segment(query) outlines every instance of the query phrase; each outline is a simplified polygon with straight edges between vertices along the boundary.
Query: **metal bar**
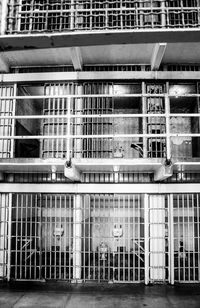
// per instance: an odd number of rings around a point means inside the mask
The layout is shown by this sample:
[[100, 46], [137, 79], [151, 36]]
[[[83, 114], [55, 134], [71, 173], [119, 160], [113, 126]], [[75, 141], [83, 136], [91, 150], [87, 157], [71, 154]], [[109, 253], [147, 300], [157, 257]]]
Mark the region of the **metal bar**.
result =
[[[197, 220], [196, 218], [197, 224], [197, 257], [199, 261], [200, 253], [200, 225], [199, 227], [200, 219], [200, 206], [199, 193], [197, 193], [197, 199], [196, 203], [197, 209]], [[198, 281], [200, 281], [200, 262], [198, 262], [197, 265], [198, 269], [197, 267], [198, 275]]]
[[[18, 231], [19, 225], [18, 221], [19, 213], [19, 194], [14, 195], [16, 196], [16, 201], [15, 208], [16, 206], [16, 211], [15, 224], [16, 222], [15, 232], [13, 237], [15, 240], [15, 252], [14, 250], [15, 256], [15, 264], [11, 264], [13, 265], [15, 269], [15, 273], [14, 278], [16, 279], [18, 278], [17, 274], [18, 268]], [[13, 216], [12, 219], [14, 218]]]
[[[143, 94], [138, 93], [139, 94], [90, 94], [72, 94], [44, 95], [37, 95], [25, 96], [27, 95], [21, 96], [14, 95], [12, 96], [2, 96], [1, 95], [0, 100], [26, 100], [35, 99], [33, 100], [42, 99], [65, 98], [92, 98], [125, 98], [138, 97], [161, 98], [165, 98], [166, 94], [169, 98], [176, 98], [177, 96], [176, 94], [170, 94], [162, 93], [158, 94], [142, 93]], [[190, 98], [200, 97], [200, 94], [196, 93], [192, 94], [188, 94], [180, 95], [177, 97], [182, 98], [180, 97], [186, 98]]]
[[[46, 139], [59, 139], [66, 138], [70, 139], [84, 138], [82, 139], [100, 138], [104, 139], [111, 138], [118, 138], [143, 137], [160, 138], [158, 139], [166, 137], [166, 134], [144, 134], [146, 135], [138, 134], [111, 134], [109, 135], [79, 135], [75, 136], [71, 135], [70, 136], [66, 135], [62, 135], [56, 136], [55, 135], [49, 136], [40, 136], [36, 135], [28, 136], [24, 135], [20, 136], [0, 136], [0, 139], [6, 140], [9, 139], [37, 139], [41, 140]], [[192, 134], [184, 133], [174, 133], [169, 135], [171, 136], [169, 137], [200, 137], [200, 133], [190, 133]]]
[[172, 155], [171, 151], [171, 147], [170, 130], [170, 104], [168, 96], [165, 96], [165, 104], [166, 120], [166, 148], [167, 146], [166, 153], [166, 157], [169, 161], [170, 160]]
[[[70, 118], [80, 119], [99, 118], [101, 119], [106, 118], [154, 118], [165, 119], [166, 116], [173, 117], [181, 117], [185, 118], [190, 117], [195, 117], [199, 118], [200, 116], [198, 113], [192, 114], [193, 113], [181, 114], [172, 114], [168, 113], [168, 116], [166, 113], [158, 114], [150, 114], [144, 113], [146, 114], [100, 114], [74, 115], [70, 114]], [[18, 116], [6, 115], [1, 115], [1, 119], [66, 119], [66, 115], [23, 115]], [[0, 114], [2, 113], [1, 111]]]
[[149, 282], [149, 197], [145, 192], [144, 197], [144, 236], [145, 254], [145, 284], [147, 285]]
[[70, 161], [70, 156], [71, 158], [70, 153], [71, 149], [70, 148], [70, 144], [71, 128], [71, 123], [70, 119], [71, 107], [71, 100], [69, 97], [67, 100], [67, 156], [66, 154], [67, 158], [67, 161]]
[[174, 210], [173, 195], [171, 194], [168, 196], [169, 200], [169, 265], [170, 277], [169, 281], [173, 286], [174, 282], [174, 240], [175, 242], [174, 233]]
[[191, 199], [192, 216], [192, 227], [193, 243], [193, 249], [191, 261], [192, 261], [192, 269], [193, 267], [192, 271], [193, 277], [192, 277], [193, 279], [191, 280], [195, 281], [196, 280], [195, 273], [196, 269], [195, 268], [195, 259], [196, 247], [195, 243], [196, 239], [195, 230], [195, 209], [194, 200], [194, 196], [192, 193], [191, 197], [192, 201]]
[[47, 193], [50, 191], [53, 193], [93, 193], [94, 191], [97, 193], [116, 193], [116, 191], [119, 193], [131, 193], [136, 190], [139, 193], [153, 193], [157, 194], [168, 193], [173, 193], [177, 194], [186, 192], [189, 193], [195, 193], [200, 191], [200, 183], [184, 183], [178, 184], [174, 183], [172, 184], [168, 183], [168, 185], [159, 183], [149, 184], [131, 184], [127, 183], [126, 185], [118, 183], [116, 184], [110, 183], [109, 185], [106, 183], [101, 183], [101, 185], [98, 183], [91, 183], [93, 184], [85, 183], [67, 183], [53, 184], [55, 185], [44, 183], [46, 184], [24, 183], [20, 183], [20, 185], [17, 183], [1, 183], [0, 188], [0, 193], [29, 193], [33, 191], [36, 193]]
[[8, 204], [8, 226], [7, 243], [8, 247], [7, 254], [7, 280], [10, 281], [11, 277], [11, 241], [12, 237], [11, 233], [12, 221], [12, 194], [10, 193], [7, 200]]
[[[32, 73], [8, 74], [10, 73], [5, 74], [1, 74], [2, 82], [6, 83], [21, 82], [35, 82], [33, 81], [49, 82], [54, 81], [54, 82], [62, 80], [67, 82], [72, 81], [80, 81], [84, 80], [86, 81], [95, 80], [93, 81], [105, 80], [105, 71], [89, 71], [83, 72], [85, 71], [77, 72], [51, 72], [51, 74], [43, 72], [39, 73]], [[131, 81], [140, 79], [147, 80], [155, 80], [153, 79], [162, 80], [172, 80], [170, 81], [180, 80], [184, 81], [191, 80], [200, 80], [200, 71], [183, 71], [182, 72], [180, 68], [173, 71], [173, 75], [171, 71], [132, 71], [106, 71], [106, 78], [110, 80], [131, 80]], [[55, 69], [52, 67], [52, 71]]]

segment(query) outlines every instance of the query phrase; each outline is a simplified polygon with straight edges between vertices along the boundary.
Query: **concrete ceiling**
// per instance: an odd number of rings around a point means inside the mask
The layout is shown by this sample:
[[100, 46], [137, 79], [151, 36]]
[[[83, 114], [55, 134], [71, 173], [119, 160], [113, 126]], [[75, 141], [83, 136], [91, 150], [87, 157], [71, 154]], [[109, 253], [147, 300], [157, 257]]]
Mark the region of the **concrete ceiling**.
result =
[[[82, 47], [79, 48], [83, 64], [150, 64], [155, 44], [122, 44], [120, 45], [92, 46]], [[67, 47], [62, 48], [36, 49], [25, 50], [0, 52], [1, 57], [8, 66], [20, 66], [65, 65], [72, 65], [71, 48]], [[200, 43], [168, 43], [161, 63], [200, 63]]]

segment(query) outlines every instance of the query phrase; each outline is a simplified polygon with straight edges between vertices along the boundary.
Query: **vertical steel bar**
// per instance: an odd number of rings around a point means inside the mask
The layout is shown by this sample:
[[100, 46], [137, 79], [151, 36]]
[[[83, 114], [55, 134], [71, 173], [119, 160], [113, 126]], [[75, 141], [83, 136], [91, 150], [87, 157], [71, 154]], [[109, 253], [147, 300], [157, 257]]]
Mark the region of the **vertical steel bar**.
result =
[[[26, 280], [27, 276], [28, 267], [31, 268], [30, 264], [31, 260], [31, 258], [29, 258], [28, 257], [28, 246], [30, 245], [31, 237], [28, 237], [27, 231], [28, 225], [28, 219], [27, 214], [29, 202], [27, 193], [25, 196], [25, 207], [24, 211], [25, 216], [25, 220], [23, 220], [24, 226], [25, 224], [24, 233], [25, 231], [24, 237], [24, 241], [23, 245], [24, 249], [24, 268], [25, 270], [24, 277]], [[27, 264], [29, 261], [29, 266], [27, 266]], [[31, 256], [29, 254], [29, 257]], [[29, 248], [30, 250], [30, 247]], [[30, 254], [30, 251], [29, 253]]]
[[56, 231], [58, 222], [57, 205], [57, 194], [54, 194], [53, 197], [53, 202], [52, 207], [53, 205], [54, 210], [52, 211], [53, 215], [52, 219], [54, 219], [54, 225], [53, 229], [54, 235], [54, 239], [53, 252], [54, 258], [53, 256], [54, 260], [54, 279], [58, 278], [57, 277], [57, 259], [58, 253], [57, 249], [59, 249], [57, 243], [57, 235]]
[[174, 207], [173, 198], [173, 194], [170, 194], [168, 198], [169, 198], [169, 262], [168, 262], [170, 278], [169, 276], [169, 283], [174, 284], [174, 245], [175, 241], [174, 234]]
[[192, 232], [193, 240], [192, 238], [193, 243], [192, 256], [192, 279], [193, 281], [197, 280], [195, 278], [195, 258], [196, 250], [196, 246], [195, 241], [196, 243], [195, 228], [195, 211], [194, 198], [194, 194], [191, 194], [191, 199], [193, 200], [191, 200], [192, 216]]
[[[16, 202], [15, 206], [16, 208], [15, 225], [16, 225], [15, 230], [15, 234], [14, 232], [13, 236], [15, 239], [15, 265], [14, 263], [15, 269], [15, 273], [14, 277], [16, 280], [17, 276], [18, 262], [19, 257], [18, 259], [18, 257], [19, 253], [18, 255], [18, 231], [19, 225], [18, 227], [19, 215], [19, 194], [14, 195], [16, 196]], [[14, 218], [13, 216], [12, 220]]]
[[[62, 267], [63, 269], [62, 260], [62, 253], [64, 252], [63, 243], [63, 237], [61, 236], [63, 236], [60, 232], [60, 241], [59, 239], [60, 244], [59, 259], [59, 279], [62, 279]], [[62, 195], [59, 195], [59, 205], [60, 209], [59, 207], [60, 213], [59, 222], [59, 226], [61, 231], [60, 231], [61, 233], [63, 228], [62, 221], [62, 217], [65, 217], [66, 213], [65, 214], [64, 210], [62, 214]], [[64, 235], [65, 237], [65, 234]]]
[[[193, 245], [193, 241], [194, 241], [193, 237], [191, 240], [191, 231], [190, 229], [191, 223], [190, 206], [191, 208], [190, 203], [190, 196], [191, 195], [187, 194], [187, 200], [186, 198], [187, 205], [186, 203], [187, 207], [187, 233], [186, 238], [188, 247], [187, 249], [188, 253], [187, 255], [188, 263], [187, 261], [188, 267], [188, 281], [192, 280], [191, 279], [191, 274], [190, 276], [191, 271], [190, 264], [190, 253], [191, 249], [190, 245], [194, 246]], [[194, 249], [193, 246], [192, 248]]]
[[11, 277], [11, 249], [12, 229], [12, 193], [9, 193], [8, 200], [8, 205], [6, 207], [8, 206], [8, 232], [7, 236], [8, 242], [7, 259], [7, 280], [10, 281]]
[[[33, 221], [32, 217], [34, 216], [33, 213], [33, 196], [31, 193], [30, 198], [30, 207], [29, 212], [30, 210], [29, 226], [30, 230], [29, 228], [30, 232], [29, 230], [30, 234], [29, 233], [30, 240], [30, 251], [32, 251], [32, 249], [35, 249], [32, 237], [33, 231]], [[31, 257], [30, 259], [29, 273], [29, 277], [31, 277], [31, 270], [32, 272], [31, 263]]]
[[[184, 253], [184, 249], [186, 242], [186, 229], [185, 231], [186, 227], [185, 229], [186, 225], [185, 227], [187, 221], [186, 218], [188, 218], [184, 216], [186, 216], [185, 213], [186, 215], [185, 211], [186, 213], [185, 208], [185, 197], [187, 196], [186, 194], [182, 194], [182, 211], [183, 227], [183, 251]], [[183, 264], [183, 279], [185, 283], [186, 271], [186, 265], [185, 258], [181, 258], [184, 260], [182, 260]]]
[[138, 279], [139, 283], [141, 279], [140, 273], [141, 275], [141, 234], [140, 229], [141, 227], [140, 222], [141, 224], [140, 214], [140, 210], [139, 212], [141, 205], [140, 195], [136, 195], [137, 201], [137, 208], [136, 217], [138, 233], [138, 253], [139, 257], [138, 262]]
[[21, 203], [20, 207], [21, 205], [20, 217], [21, 215], [20, 220], [20, 236], [19, 240], [20, 244], [19, 247], [20, 245], [20, 265], [19, 263], [20, 269], [20, 274], [19, 278], [22, 279], [23, 277], [22, 278], [23, 271], [22, 273], [23, 267], [23, 251], [22, 251], [24, 235], [23, 234], [23, 219], [24, 203], [24, 194], [22, 194], [21, 199]]
[[53, 214], [52, 201], [53, 195], [48, 195], [49, 202], [49, 206], [50, 222], [50, 241], [49, 245], [50, 245], [49, 249], [50, 253], [49, 252], [50, 257], [49, 264], [49, 279], [53, 278], [52, 277], [53, 268], [52, 253], [53, 255], [52, 247], [53, 237], [52, 239], [53, 231]]
[[144, 232], [145, 238], [145, 284], [147, 285], [149, 282], [149, 197], [146, 193], [144, 196], [144, 224], [145, 228]]
[[133, 252], [136, 252], [132, 254], [132, 261], [133, 281], [136, 281], [136, 271], [139, 269], [136, 269], [136, 254], [137, 256], [136, 247], [136, 240], [137, 226], [138, 228], [136, 221], [136, 214], [137, 208], [135, 199], [135, 195], [131, 194], [131, 202], [130, 206], [132, 209], [131, 213], [132, 215], [132, 221], [131, 225], [132, 231], [131, 235], [132, 235]]
[[[197, 248], [197, 260], [199, 260], [200, 256], [200, 213], [199, 209], [200, 205], [199, 194], [197, 194], [197, 199], [196, 203], [197, 201], [196, 207], [197, 205], [197, 220], [196, 218], [197, 226], [197, 243], [198, 241]], [[200, 281], [200, 262], [197, 263], [198, 269], [198, 281]]]
[[[144, 95], [146, 92], [145, 88], [146, 90], [145, 84], [146, 83], [142, 82], [142, 113], [143, 115], [147, 113], [146, 102], [146, 97]], [[143, 158], [147, 158], [147, 137], [143, 137]], [[142, 122], [143, 122], [142, 124], [143, 130], [143, 134], [147, 134], [147, 118], [145, 117], [143, 117]]]
[[[14, 141], [15, 143], [14, 139], [11, 139], [10, 157], [10, 158], [14, 158]], [[15, 126], [16, 120], [12, 119], [11, 122], [12, 127], [11, 130], [11, 136], [15, 136]], [[13, 102], [12, 106], [12, 110], [11, 113], [14, 117], [16, 113], [16, 99], [13, 99], [12, 102]], [[13, 86], [13, 96], [16, 96], [17, 94], [17, 86], [16, 82]]]
[[71, 118], [70, 117], [70, 113], [71, 99], [69, 96], [67, 99], [67, 156], [66, 154], [67, 158], [67, 161], [70, 161], [70, 126], [71, 128], [70, 122]]
[[127, 275], [128, 273], [127, 278], [128, 282], [131, 282], [132, 278], [131, 280], [131, 268], [130, 264], [131, 248], [131, 240], [133, 240], [131, 235], [132, 235], [130, 231], [131, 226], [131, 222], [132, 216], [131, 218], [130, 201], [130, 194], [128, 194], [127, 197], [127, 249], [128, 257], [127, 264], [128, 262], [127, 267]]
[[[30, 220], [33, 221], [34, 225], [34, 233], [30, 235], [31, 241], [35, 242], [34, 243], [34, 247], [35, 251], [38, 246], [38, 236], [39, 220], [38, 205], [37, 194], [32, 195], [32, 194], [28, 197], [31, 197], [34, 202], [34, 216], [32, 215], [30, 216]], [[33, 279], [35, 279], [37, 278], [37, 274], [38, 266], [36, 258], [34, 258], [34, 260], [33, 265], [34, 263]], [[32, 275], [32, 270], [31, 272], [31, 277]]]
[[[180, 217], [180, 196], [181, 195], [177, 194], [177, 210], [178, 208], [177, 215], [178, 216], [177, 223], [177, 233], [176, 238], [177, 236], [178, 253], [178, 261], [176, 266], [177, 266], [178, 277], [177, 278], [179, 282], [180, 280], [180, 271], [181, 273], [180, 264], [180, 255], [179, 251], [180, 239], [181, 225], [180, 227], [181, 222]], [[183, 219], [182, 222], [183, 224]]]

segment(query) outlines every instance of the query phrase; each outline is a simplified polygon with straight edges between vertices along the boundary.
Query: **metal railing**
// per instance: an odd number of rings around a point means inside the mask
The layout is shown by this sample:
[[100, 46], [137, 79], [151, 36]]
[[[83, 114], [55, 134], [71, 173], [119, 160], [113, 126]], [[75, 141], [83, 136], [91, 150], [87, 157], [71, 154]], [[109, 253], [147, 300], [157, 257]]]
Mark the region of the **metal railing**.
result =
[[200, 26], [200, 4], [199, 0], [179, 0], [175, 1], [167, 0], [143, 0], [139, 1], [121, 0], [65, 0], [60, 1], [48, 0], [50, 1], [35, 0], [31, 1], [27, 0], [8, 0], [7, 27], [7, 33], [28, 33], [71, 31], [116, 30], [141, 29], [178, 28], [191, 28]]
[[[0, 127], [0, 148], [1, 158], [7, 158], [18, 157], [23, 157], [64, 158], [69, 161], [72, 158], [164, 158], [169, 159], [173, 157], [185, 158], [200, 157], [199, 143], [200, 133], [199, 129], [200, 117], [199, 111], [184, 113], [179, 111], [170, 113], [171, 99], [176, 97], [174, 95], [164, 94], [125, 94], [121, 95], [107, 94], [88, 94], [86, 95], [53, 95], [19, 96], [1, 97], [0, 101], [7, 102], [14, 102], [14, 105], [31, 99], [38, 103], [42, 100], [50, 100], [54, 103], [60, 101], [63, 107], [51, 113], [18, 115], [16, 113], [8, 114], [1, 112]], [[88, 102], [93, 99], [93, 104], [102, 102], [102, 100], [108, 104], [110, 100], [119, 98], [139, 98], [145, 104], [158, 104], [161, 100], [164, 107], [163, 111], [152, 110], [143, 112], [138, 110], [125, 112], [113, 109], [112, 114], [107, 110], [100, 108], [93, 112], [89, 110], [84, 111], [81, 102]], [[182, 99], [191, 98], [198, 99], [200, 94], [189, 94], [182, 96]], [[12, 127], [8, 130], [7, 128], [8, 122]], [[79, 106], [80, 109], [73, 109], [73, 106]], [[4, 153], [9, 153], [5, 157]]]

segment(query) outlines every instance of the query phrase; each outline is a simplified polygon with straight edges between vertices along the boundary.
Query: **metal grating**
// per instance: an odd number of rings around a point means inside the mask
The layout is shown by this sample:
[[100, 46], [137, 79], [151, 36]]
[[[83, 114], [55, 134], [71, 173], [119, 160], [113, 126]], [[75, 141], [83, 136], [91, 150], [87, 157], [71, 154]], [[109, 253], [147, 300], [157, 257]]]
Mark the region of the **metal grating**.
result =
[[72, 224], [73, 216], [73, 197], [69, 195], [21, 194], [17, 194], [13, 196], [12, 215], [11, 258], [11, 278], [18, 280], [24, 280], [59, 279], [70, 280], [72, 275], [71, 268], [72, 256], [71, 254], [73, 238]]
[[127, 283], [144, 281], [144, 205], [142, 195], [95, 195], [85, 195], [83, 201], [83, 252], [82, 278], [84, 281], [93, 280], [100, 282], [104, 281], [127, 282]]
[[200, 258], [200, 194], [178, 194], [173, 196], [173, 226], [174, 240], [173, 244], [174, 252], [174, 280], [180, 282], [200, 282], [200, 266], [199, 262]]
[[19, 280], [33, 280], [50, 279], [74, 281], [118, 282], [123, 283], [148, 282], [200, 282], [199, 260], [200, 256], [200, 212], [199, 194], [151, 195], [147, 196], [136, 194], [86, 194], [82, 195], [58, 194], [18, 194], [12, 196], [11, 228], [9, 232], [9, 205], [11, 201], [8, 195], [1, 194], [0, 247], [0, 263], [1, 277]]
[[9, 198], [10, 198], [8, 194], [0, 194], [0, 279], [5, 279], [9, 277], [9, 256], [8, 252], [9, 240], [8, 236], [9, 234]]
[[[147, 153], [148, 157], [165, 157], [166, 153], [165, 154], [166, 142], [165, 138], [160, 138], [154, 137], [156, 138], [148, 138], [147, 141]], [[146, 98], [146, 112], [149, 114], [161, 114], [165, 113], [165, 104], [164, 97], [157, 97], [159, 96], [155, 97]], [[162, 117], [158, 118], [160, 117], [153, 118], [155, 117], [148, 118], [146, 123], [147, 127], [147, 132], [150, 134], [162, 134], [166, 132], [166, 128], [165, 117], [160, 116]], [[148, 94], [154, 94], [158, 95], [164, 93], [164, 85], [155, 84], [153, 85], [148, 85], [146, 86], [146, 90]]]
[[7, 33], [17, 33], [44, 32], [84, 30], [88, 31], [97, 30], [115, 30], [134, 29], [157, 28], [179, 28], [200, 27], [199, 14], [199, 4], [198, 0], [178, 0], [174, 1], [168, 0], [132, 0], [64, 0], [60, 1], [54, 0], [9, 0], [8, 5], [7, 28]]
[[[112, 138], [105, 139], [97, 138], [99, 139], [92, 138], [83, 139], [83, 158], [111, 158], [113, 154], [113, 142]], [[114, 107], [112, 98], [104, 98], [99, 97], [97, 98], [89, 97], [83, 99], [83, 115], [113, 114], [113, 109]], [[96, 135], [111, 134], [113, 130], [113, 123], [112, 118], [85, 118], [83, 124], [83, 135]], [[113, 83], [84, 83], [84, 94], [113, 94]]]
[[[0, 102], [0, 115], [3, 116], [10, 116], [14, 115], [15, 111], [15, 100], [9, 99], [2, 99]], [[11, 158], [13, 155], [13, 142], [9, 138], [7, 139], [0, 139], [0, 158]], [[0, 119], [0, 135], [5, 136], [12, 136], [14, 132], [14, 120], [12, 119]], [[0, 96], [2, 97], [6, 97], [6, 96], [10, 97], [14, 95], [15, 87], [16, 86], [8, 85], [1, 85], [0, 88]]]
[[[124, 65], [117, 64], [115, 65], [83, 65], [82, 71], [98, 72], [99, 71], [151, 71], [151, 66], [149, 65], [128, 64]], [[29, 67], [23, 66], [24, 67], [19, 66], [15, 66], [11, 67], [11, 73], [23, 73], [44, 72], [71, 72], [75, 69], [71, 66], [65, 65], [67, 66], [42, 66], [44, 67], [38, 66]], [[182, 63], [184, 64], [168, 64], [162, 65], [160, 66], [159, 71], [200, 71], [200, 65], [196, 63], [196, 64], [192, 65], [190, 64], [186, 64]]]
[[[42, 135], [52, 136], [56, 136], [68, 134], [68, 121], [66, 116], [71, 107], [71, 105], [67, 98], [48, 98], [43, 100], [43, 113], [46, 117], [46, 115], [63, 115], [63, 118], [51, 119], [47, 119], [43, 120], [42, 127]], [[44, 139], [42, 143], [41, 152], [41, 157], [48, 158], [52, 157], [53, 158], [63, 158], [67, 157], [67, 151], [68, 147], [67, 138], [61, 139]], [[76, 84], [72, 83], [67, 84], [62, 84], [46, 84], [44, 87], [44, 91], [45, 95], [65, 95], [76, 94]]]

